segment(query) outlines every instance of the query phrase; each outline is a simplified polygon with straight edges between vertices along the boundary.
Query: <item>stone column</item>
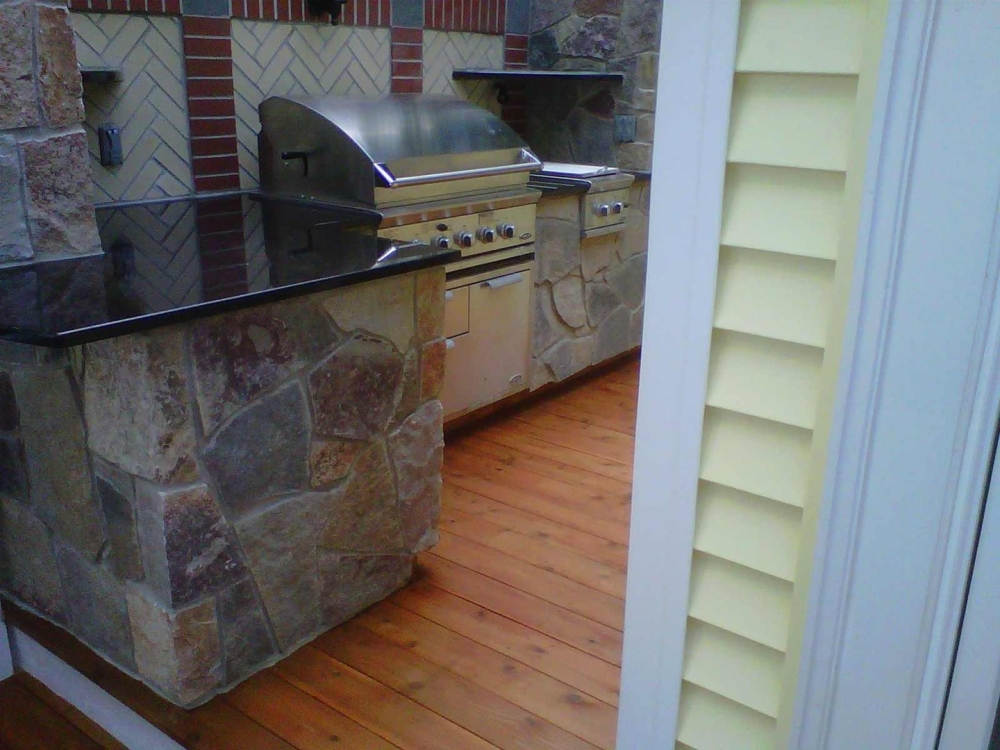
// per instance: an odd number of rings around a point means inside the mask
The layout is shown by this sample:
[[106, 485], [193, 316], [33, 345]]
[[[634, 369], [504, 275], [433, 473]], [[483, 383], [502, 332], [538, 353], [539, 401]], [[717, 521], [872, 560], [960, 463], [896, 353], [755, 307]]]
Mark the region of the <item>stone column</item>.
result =
[[83, 129], [82, 81], [77, 65], [73, 34], [65, 4], [40, 2], [0, 0], [0, 266], [33, 260], [102, 252], [91, 200], [91, 182], [86, 139]]

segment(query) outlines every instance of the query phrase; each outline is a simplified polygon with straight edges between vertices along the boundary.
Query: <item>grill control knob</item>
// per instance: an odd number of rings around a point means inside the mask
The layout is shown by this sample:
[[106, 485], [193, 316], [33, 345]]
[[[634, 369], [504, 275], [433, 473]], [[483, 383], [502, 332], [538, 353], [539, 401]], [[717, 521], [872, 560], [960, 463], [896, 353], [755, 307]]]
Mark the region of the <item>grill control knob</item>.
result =
[[608, 217], [611, 212], [611, 208], [609, 204], [600, 204], [595, 209], [598, 216], [603, 217]]
[[439, 235], [432, 238], [430, 245], [440, 248], [446, 248], [450, 247], [451, 242], [449, 237], [445, 235]]
[[498, 225], [497, 230], [501, 238], [508, 239], [514, 238], [517, 234], [516, 225], [509, 223], [505, 223]]
[[619, 201], [612, 204], [612, 214], [622, 214], [626, 205], [623, 202]]
[[479, 240], [485, 243], [491, 243], [495, 241], [497, 235], [496, 230], [492, 227], [484, 227], [486, 226], [478, 228], [477, 235]]
[[474, 244], [474, 238], [471, 232], [465, 231], [460, 231], [455, 234], [455, 239], [456, 243], [459, 247], [468, 248]]

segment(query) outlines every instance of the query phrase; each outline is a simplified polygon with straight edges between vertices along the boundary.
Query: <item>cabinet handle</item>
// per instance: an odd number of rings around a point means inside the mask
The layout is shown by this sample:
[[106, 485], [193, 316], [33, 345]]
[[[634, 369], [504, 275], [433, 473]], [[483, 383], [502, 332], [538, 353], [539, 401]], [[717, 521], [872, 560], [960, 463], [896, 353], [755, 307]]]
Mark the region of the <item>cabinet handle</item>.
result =
[[483, 286], [492, 289], [497, 289], [519, 283], [523, 281], [524, 277], [523, 273], [518, 272], [488, 280], [483, 283]]
[[455, 348], [455, 343], [454, 339], [449, 338], [447, 339], [446, 340], [446, 350], [451, 350]]
[[445, 293], [445, 301], [448, 302], [452, 301], [454, 298], [454, 292], [448, 289]]

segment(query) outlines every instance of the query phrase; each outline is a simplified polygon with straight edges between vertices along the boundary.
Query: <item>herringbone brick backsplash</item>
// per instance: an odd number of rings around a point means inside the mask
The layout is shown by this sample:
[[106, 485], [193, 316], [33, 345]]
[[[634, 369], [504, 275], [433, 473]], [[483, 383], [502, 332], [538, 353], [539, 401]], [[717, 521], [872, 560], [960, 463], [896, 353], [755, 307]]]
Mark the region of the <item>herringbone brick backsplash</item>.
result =
[[[82, 66], [121, 68], [124, 80], [114, 85], [88, 84], [84, 86], [86, 128], [90, 150], [96, 201], [105, 202], [190, 194], [194, 188], [190, 164], [189, 132], [180, 25], [178, 18], [96, 13], [71, 13], [78, 58]], [[97, 126], [111, 121], [121, 128], [124, 162], [119, 168], [100, 167], [97, 140]]]
[[499, 36], [462, 32], [444, 32], [425, 29], [423, 59], [424, 93], [450, 94], [464, 98], [496, 114], [500, 114], [500, 106], [497, 101], [492, 83], [488, 81], [454, 81], [451, 74], [454, 69], [468, 68], [499, 69], [503, 67], [504, 57], [504, 38]]
[[257, 135], [260, 125], [257, 107], [267, 97], [274, 94], [316, 96], [332, 93], [370, 95], [388, 93], [390, 86], [390, 33], [388, 29], [340, 27], [233, 20], [232, 27], [234, 78], [241, 178], [241, 185], [246, 188], [258, 186]]

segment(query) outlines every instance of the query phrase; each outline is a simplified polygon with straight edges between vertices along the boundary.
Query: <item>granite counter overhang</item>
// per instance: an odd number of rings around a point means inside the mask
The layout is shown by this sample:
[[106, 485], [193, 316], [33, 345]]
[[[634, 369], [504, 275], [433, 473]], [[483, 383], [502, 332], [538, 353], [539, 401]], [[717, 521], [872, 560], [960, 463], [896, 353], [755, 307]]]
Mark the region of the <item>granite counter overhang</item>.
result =
[[146, 330], [446, 264], [460, 257], [460, 252], [412, 243], [401, 245], [377, 237], [381, 215], [374, 211], [278, 198], [250, 192], [161, 201], [99, 206], [97, 214], [104, 254], [24, 264], [0, 270], [0, 338], [20, 343], [63, 348]]

